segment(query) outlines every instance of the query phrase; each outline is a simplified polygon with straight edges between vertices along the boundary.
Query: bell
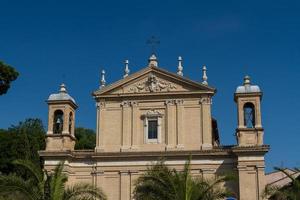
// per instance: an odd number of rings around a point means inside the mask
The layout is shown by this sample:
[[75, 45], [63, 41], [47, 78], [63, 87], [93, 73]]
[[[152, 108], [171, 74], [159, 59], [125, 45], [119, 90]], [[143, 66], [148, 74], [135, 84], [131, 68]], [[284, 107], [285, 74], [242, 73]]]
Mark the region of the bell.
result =
[[59, 118], [58, 117], [56, 123], [59, 124], [61, 124], [61, 119]]

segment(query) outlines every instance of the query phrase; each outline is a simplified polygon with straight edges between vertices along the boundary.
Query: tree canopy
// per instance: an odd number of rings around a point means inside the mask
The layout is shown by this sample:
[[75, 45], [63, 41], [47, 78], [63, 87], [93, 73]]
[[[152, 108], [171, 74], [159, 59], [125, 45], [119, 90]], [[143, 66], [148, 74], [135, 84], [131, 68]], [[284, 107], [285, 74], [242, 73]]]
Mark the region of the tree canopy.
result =
[[37, 164], [41, 164], [40, 159], [38, 152], [40, 150], [45, 149], [45, 131], [41, 119], [27, 119], [23, 122], [21, 122], [17, 125], [11, 127], [7, 129], [0, 129], [0, 171], [3, 173], [8, 173], [12, 170], [13, 166], [11, 164], [12, 161], [18, 159], [27, 159], [32, 161]]
[[83, 128], [81, 127], [77, 127], [79, 128], [75, 128], [75, 136], [77, 140], [75, 145], [75, 149], [77, 150], [82, 149], [94, 149], [96, 145], [96, 135], [94, 130], [90, 129]]
[[12, 81], [16, 80], [19, 75], [19, 74], [13, 67], [9, 65], [4, 63], [5, 62], [0, 61], [0, 95], [6, 94], [9, 88], [10, 88], [11, 84]]

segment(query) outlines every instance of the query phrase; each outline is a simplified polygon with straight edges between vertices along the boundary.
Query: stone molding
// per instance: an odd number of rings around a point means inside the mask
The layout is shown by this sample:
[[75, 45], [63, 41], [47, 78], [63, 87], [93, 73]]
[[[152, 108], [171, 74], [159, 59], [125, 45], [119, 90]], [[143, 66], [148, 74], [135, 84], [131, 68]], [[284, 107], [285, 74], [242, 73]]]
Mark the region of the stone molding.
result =
[[169, 91], [173, 91], [177, 89], [176, 85], [173, 83], [159, 78], [155, 75], [152, 73], [150, 73], [147, 79], [134, 84], [133, 86], [129, 88], [128, 92], [138, 93], [143, 92], [154, 92]]

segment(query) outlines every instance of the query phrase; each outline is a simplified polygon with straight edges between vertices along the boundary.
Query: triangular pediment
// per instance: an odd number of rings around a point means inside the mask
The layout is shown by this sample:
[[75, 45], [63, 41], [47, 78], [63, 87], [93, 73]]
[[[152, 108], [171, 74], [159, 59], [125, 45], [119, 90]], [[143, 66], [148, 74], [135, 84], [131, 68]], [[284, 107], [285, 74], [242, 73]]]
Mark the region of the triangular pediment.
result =
[[157, 67], [150, 66], [145, 68], [140, 71], [133, 74], [123, 79], [112, 84], [102, 88], [94, 92], [94, 96], [105, 95], [109, 95], [132, 94], [141, 94], [145, 93], [146, 94], [153, 93], [188, 92], [193, 92], [200, 91], [205, 92], [205, 91], [214, 93], [215, 89], [206, 85], [199, 83], [173, 73], [167, 71]]

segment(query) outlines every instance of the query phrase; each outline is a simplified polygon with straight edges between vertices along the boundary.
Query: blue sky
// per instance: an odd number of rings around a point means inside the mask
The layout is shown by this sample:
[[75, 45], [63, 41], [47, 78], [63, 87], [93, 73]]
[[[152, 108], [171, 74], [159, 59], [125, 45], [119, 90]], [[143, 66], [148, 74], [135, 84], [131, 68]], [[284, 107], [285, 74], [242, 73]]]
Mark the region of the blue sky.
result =
[[161, 41], [157, 51], [160, 66], [172, 72], [176, 71], [177, 57], [182, 56], [184, 60], [184, 75], [194, 80], [201, 81], [201, 65], [207, 64], [209, 84], [216, 87], [218, 91], [213, 100], [213, 115], [218, 121], [222, 144], [235, 144], [234, 134], [237, 122], [236, 106], [233, 100], [233, 94], [237, 86], [242, 84], [244, 75], [251, 75], [253, 83], [258, 84], [264, 92], [262, 107], [263, 125], [265, 129], [265, 143], [271, 145], [271, 150], [266, 157], [267, 169], [277, 166], [299, 167], [300, 137], [300, 106], [298, 102], [300, 98], [299, 82], [300, 78], [300, 3], [295, 1], [137, 1], [29, 1], [1, 0], [0, 5], [0, 59], [17, 68], [21, 75], [6, 95], [0, 96], [0, 128], [4, 128], [30, 117], [41, 118], [46, 126], [47, 116], [47, 105], [45, 101], [50, 93], [56, 92], [60, 83], [65, 82], [69, 92], [79, 104], [76, 125], [95, 129], [95, 103], [90, 93], [99, 86], [100, 69], [105, 69], [107, 73], [106, 79], [108, 84], [121, 78], [123, 74], [123, 60], [129, 59], [131, 72], [135, 72], [145, 66], [152, 49], [145, 42], [152, 35], [157, 36]]

